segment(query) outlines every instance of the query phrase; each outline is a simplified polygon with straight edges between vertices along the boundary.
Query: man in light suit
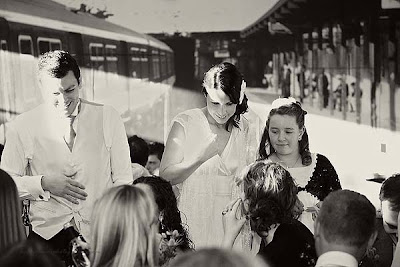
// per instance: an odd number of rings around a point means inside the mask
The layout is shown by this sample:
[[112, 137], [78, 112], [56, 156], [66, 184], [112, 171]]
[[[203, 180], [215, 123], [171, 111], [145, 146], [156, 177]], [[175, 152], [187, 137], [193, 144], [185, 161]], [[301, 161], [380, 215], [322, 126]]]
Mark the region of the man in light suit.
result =
[[130, 164], [129, 149], [124, 125], [117, 111], [109, 106], [92, 103], [79, 97], [82, 85], [80, 69], [76, 61], [68, 52], [58, 50], [46, 53], [38, 61], [38, 79], [44, 101], [41, 105], [17, 117], [8, 127], [6, 142], [1, 161], [1, 167], [12, 176], [17, 185], [21, 199], [30, 199], [30, 214], [32, 229], [28, 239], [40, 240], [65, 261], [69, 240], [68, 235], [64, 229], [64, 225], [70, 223], [88, 240], [90, 234], [90, 217], [93, 204], [109, 187], [121, 184], [129, 184], [133, 181]]

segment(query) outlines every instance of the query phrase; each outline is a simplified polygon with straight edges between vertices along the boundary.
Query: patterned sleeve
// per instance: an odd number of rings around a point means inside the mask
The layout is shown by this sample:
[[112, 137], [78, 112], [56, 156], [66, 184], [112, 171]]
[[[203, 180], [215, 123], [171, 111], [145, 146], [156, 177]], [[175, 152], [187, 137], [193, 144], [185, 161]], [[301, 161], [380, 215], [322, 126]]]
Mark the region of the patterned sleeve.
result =
[[306, 187], [306, 190], [317, 197], [319, 200], [323, 201], [326, 196], [331, 192], [342, 188], [340, 182], [339, 178], [333, 166], [329, 160], [324, 156], [320, 154], [317, 154], [317, 163], [315, 169], [311, 178], [309, 182]]

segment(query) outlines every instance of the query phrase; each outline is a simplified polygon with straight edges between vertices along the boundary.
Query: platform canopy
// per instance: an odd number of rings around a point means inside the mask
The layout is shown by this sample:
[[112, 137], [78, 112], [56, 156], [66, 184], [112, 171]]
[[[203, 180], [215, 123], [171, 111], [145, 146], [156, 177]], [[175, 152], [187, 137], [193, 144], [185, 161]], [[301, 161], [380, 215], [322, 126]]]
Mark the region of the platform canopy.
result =
[[278, 0], [275, 5], [262, 16], [253, 23], [241, 31], [241, 36], [245, 38], [261, 32], [278, 33], [283, 33], [304, 32], [310, 29], [311, 27], [325, 23], [342, 22], [350, 23], [373, 16], [377, 16], [382, 10], [382, 0], [295, 0]]

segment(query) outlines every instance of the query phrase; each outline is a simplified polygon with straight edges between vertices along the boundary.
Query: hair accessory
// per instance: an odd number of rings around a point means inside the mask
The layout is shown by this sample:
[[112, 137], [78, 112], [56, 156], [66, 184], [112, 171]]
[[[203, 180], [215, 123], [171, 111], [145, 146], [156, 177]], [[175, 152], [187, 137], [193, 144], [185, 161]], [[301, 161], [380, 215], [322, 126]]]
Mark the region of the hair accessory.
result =
[[242, 81], [240, 94], [239, 103], [240, 104], [242, 104], [244, 98], [246, 86], [246, 81], [245, 83], [244, 78]]
[[271, 109], [276, 109], [282, 106], [289, 106], [293, 104], [298, 104], [298, 103], [295, 98], [291, 97], [287, 97], [289, 98], [279, 98], [273, 101], [271, 105]]

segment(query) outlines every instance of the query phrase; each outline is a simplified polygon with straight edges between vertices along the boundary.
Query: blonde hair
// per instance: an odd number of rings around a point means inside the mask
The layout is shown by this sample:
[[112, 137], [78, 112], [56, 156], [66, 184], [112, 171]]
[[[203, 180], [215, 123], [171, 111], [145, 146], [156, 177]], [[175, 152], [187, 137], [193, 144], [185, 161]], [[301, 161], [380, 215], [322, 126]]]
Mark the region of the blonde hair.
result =
[[0, 169], [0, 256], [8, 248], [17, 243], [26, 239], [26, 236], [21, 215], [21, 201], [19, 200], [17, 187], [14, 181], [9, 174], [4, 171]]
[[108, 190], [95, 204], [92, 216], [92, 245], [91, 258], [92, 266], [108, 266], [112, 267], [139, 266], [157, 266], [158, 252], [158, 245], [156, 241], [156, 235], [158, 228], [158, 224], [157, 211], [151, 189], [146, 186], [139, 187], [127, 185], [122, 185]]

